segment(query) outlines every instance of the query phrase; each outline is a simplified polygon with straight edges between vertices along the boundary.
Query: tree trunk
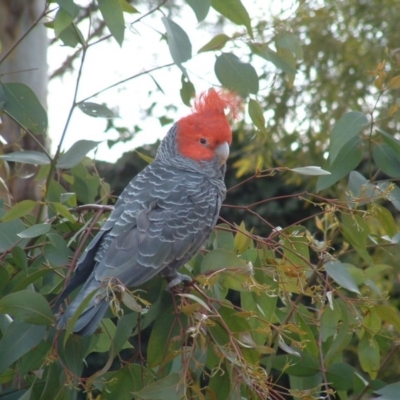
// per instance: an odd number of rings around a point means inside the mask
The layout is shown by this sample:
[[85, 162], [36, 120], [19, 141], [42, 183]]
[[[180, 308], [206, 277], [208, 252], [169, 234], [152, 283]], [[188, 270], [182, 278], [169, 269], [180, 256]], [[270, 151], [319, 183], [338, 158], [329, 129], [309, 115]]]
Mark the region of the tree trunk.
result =
[[[35, 93], [42, 105], [46, 108], [47, 85], [48, 81], [47, 54], [48, 40], [44, 23], [39, 23], [18, 45], [0, 66], [0, 79], [4, 82], [19, 82], [28, 85]], [[0, 0], [0, 37], [4, 55], [21, 37], [32, 25], [45, 8], [45, 0]], [[1, 162], [0, 169], [0, 177], [3, 181], [0, 185], [0, 196], [8, 202], [16, 202], [26, 199], [37, 199], [41, 197], [40, 188], [34, 178], [37, 167], [29, 165], [9, 163], [8, 166]], [[4, 154], [20, 150], [40, 150], [38, 145], [13, 121], [7, 115], [1, 115], [0, 133], [3, 142], [0, 146], [0, 152]], [[46, 144], [46, 137], [43, 135], [36, 137], [42, 144]], [[5, 182], [8, 188], [3, 187]]]

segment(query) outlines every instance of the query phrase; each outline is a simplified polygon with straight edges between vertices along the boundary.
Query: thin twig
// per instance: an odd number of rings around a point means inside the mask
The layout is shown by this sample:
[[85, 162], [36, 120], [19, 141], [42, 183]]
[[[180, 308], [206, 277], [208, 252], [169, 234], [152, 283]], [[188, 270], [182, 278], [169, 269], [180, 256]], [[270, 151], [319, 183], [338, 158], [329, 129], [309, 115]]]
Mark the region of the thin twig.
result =
[[149, 74], [154, 71], [169, 67], [174, 65], [174, 63], [171, 63], [155, 67], [149, 70], [147, 70], [129, 77], [115, 83], [105, 88], [104, 88], [97, 92], [91, 95], [84, 99], [83, 99], [76, 103], [79, 104], [83, 103], [92, 98], [106, 91], [126, 82], [130, 80], [134, 79], [143, 75]]

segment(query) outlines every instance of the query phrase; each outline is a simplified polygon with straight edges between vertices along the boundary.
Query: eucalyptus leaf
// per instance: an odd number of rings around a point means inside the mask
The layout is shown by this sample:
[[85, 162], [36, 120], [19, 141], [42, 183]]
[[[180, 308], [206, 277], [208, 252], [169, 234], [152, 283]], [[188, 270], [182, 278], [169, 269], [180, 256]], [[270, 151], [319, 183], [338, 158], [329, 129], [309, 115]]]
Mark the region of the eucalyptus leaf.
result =
[[78, 104], [78, 108], [83, 112], [88, 115], [93, 117], [110, 118], [114, 118], [116, 117], [112, 110], [111, 110], [107, 107], [104, 105], [92, 102], [84, 102]]
[[0, 341], [0, 375], [4, 370], [11, 365], [25, 354], [29, 352], [42, 341], [45, 336], [46, 328], [42, 326], [28, 324], [18, 320], [14, 320], [3, 334], [3, 335]]
[[220, 50], [225, 46], [225, 45], [231, 38], [225, 34], [219, 34], [214, 37], [207, 43], [198, 50], [198, 53], [211, 51]]
[[288, 74], [292, 75], [296, 74], [296, 70], [295, 66], [290, 63], [280, 54], [273, 50], [265, 43], [251, 43], [249, 45], [251, 50], [257, 55], [270, 62], [276, 66], [279, 69]]
[[360, 294], [360, 292], [354, 280], [348, 271], [346, 265], [336, 260], [330, 261], [324, 264], [327, 274], [337, 283], [344, 288], [355, 293]]
[[247, 97], [250, 93], [255, 94], [259, 91], [259, 80], [256, 72], [254, 68], [251, 64], [242, 62], [237, 56], [231, 53], [224, 53], [217, 57], [215, 64], [215, 73], [218, 79], [223, 86], [234, 91], [243, 97]]
[[400, 381], [381, 387], [379, 390], [376, 390], [373, 392], [379, 395], [375, 400], [398, 400], [400, 391]]
[[389, 176], [393, 178], [400, 178], [400, 157], [396, 152], [390, 145], [386, 144], [381, 144], [374, 147], [373, 153], [373, 157], [376, 164], [379, 169], [383, 172]]
[[73, 144], [69, 150], [60, 157], [57, 163], [57, 168], [64, 169], [69, 169], [74, 167], [80, 163], [84, 157], [100, 143], [102, 143], [98, 141], [80, 140]]
[[124, 38], [125, 25], [122, 6], [119, 0], [97, 0], [99, 7], [100, 11], [109, 30], [120, 46], [122, 46]]
[[356, 138], [351, 139], [345, 147], [341, 149], [338, 155], [333, 163], [327, 162], [324, 168], [327, 168], [331, 174], [329, 175], [320, 176], [317, 181], [317, 185], [316, 188], [317, 192], [328, 188], [351, 172], [358, 166], [362, 159], [363, 154], [362, 145], [362, 140], [358, 137], [354, 137]]
[[170, 53], [175, 64], [180, 65], [192, 57], [192, 46], [189, 38], [185, 31], [177, 24], [169, 18], [163, 16], [162, 20], [167, 32], [168, 48], [169, 46]]
[[180, 400], [184, 394], [184, 389], [181, 383], [181, 378], [180, 374], [176, 373], [172, 373], [146, 386], [139, 391], [133, 392], [134, 395], [141, 399], [146, 400]]
[[3, 110], [8, 115], [24, 128], [29, 130], [36, 134], [41, 135], [46, 133], [48, 125], [48, 121], [47, 114], [37, 97], [30, 87], [22, 83], [0, 83], [2, 89], [0, 101], [4, 101]]
[[330, 143], [329, 150], [329, 157], [331, 165], [335, 160], [342, 148], [347, 145], [349, 141], [358, 135], [361, 131], [368, 123], [368, 119], [364, 113], [352, 111], [345, 114], [336, 122], [332, 130]]
[[50, 158], [44, 153], [39, 152], [31, 150], [23, 151], [16, 152], [0, 155], [0, 159], [6, 160], [7, 161], [23, 163], [37, 165], [47, 165], [51, 163]]
[[37, 202], [36, 202], [32, 200], [23, 200], [15, 205], [9, 210], [5, 213], [1, 219], [4, 222], [10, 221], [27, 215], [37, 206]]
[[214, 9], [234, 23], [238, 25], [243, 25], [245, 26], [250, 37], [253, 38], [253, 34], [251, 26], [251, 22], [250, 17], [246, 9], [240, 0], [211, 0], [211, 5]]
[[37, 224], [30, 227], [24, 230], [18, 234], [19, 237], [24, 238], [32, 238], [40, 236], [49, 232], [51, 227], [51, 225], [47, 223], [42, 223], [44, 224]]
[[288, 170], [304, 175], [314, 176], [331, 175], [331, 172], [325, 170], [318, 166], [309, 166], [305, 167], [302, 167], [292, 168]]
[[49, 305], [43, 296], [33, 291], [27, 290], [21, 291], [9, 294], [0, 299], [0, 313], [4, 313], [9, 314], [22, 321], [36, 325], [50, 325], [54, 319]]
[[263, 111], [260, 105], [256, 100], [250, 99], [249, 102], [248, 106], [248, 110], [250, 117], [252, 120], [254, 124], [260, 131], [264, 133], [266, 132], [265, 125], [265, 119], [263, 113]]
[[198, 22], [200, 22], [204, 20], [207, 16], [211, 5], [211, 0], [200, 0], [202, 1], [196, 0], [186, 0], [187, 4], [191, 7], [195, 14]]

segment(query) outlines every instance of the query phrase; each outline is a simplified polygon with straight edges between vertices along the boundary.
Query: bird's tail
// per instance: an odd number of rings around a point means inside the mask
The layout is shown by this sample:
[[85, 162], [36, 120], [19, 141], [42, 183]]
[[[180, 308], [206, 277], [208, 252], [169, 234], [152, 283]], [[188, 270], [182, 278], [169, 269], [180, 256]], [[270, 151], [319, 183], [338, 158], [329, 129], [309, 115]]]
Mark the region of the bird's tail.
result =
[[74, 300], [69, 305], [66, 310], [61, 316], [57, 323], [57, 329], [65, 329], [69, 320], [74, 316], [78, 308], [88, 296], [92, 296], [92, 298], [87, 306], [77, 320], [73, 328], [73, 332], [79, 335], [91, 335], [97, 328], [105, 314], [108, 308], [109, 304], [104, 294], [98, 293], [99, 285], [98, 281], [92, 277], [85, 284]]

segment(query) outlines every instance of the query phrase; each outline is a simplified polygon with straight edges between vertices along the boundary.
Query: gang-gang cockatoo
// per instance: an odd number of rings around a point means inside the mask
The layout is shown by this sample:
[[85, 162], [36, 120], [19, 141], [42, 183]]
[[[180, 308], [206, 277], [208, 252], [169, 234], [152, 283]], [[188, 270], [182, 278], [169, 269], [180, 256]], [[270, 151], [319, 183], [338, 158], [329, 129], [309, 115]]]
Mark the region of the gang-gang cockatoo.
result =
[[79, 259], [74, 276], [58, 299], [55, 307], [57, 311], [62, 302], [74, 289], [83, 284], [82, 288], [58, 320], [58, 328], [63, 329], [84, 299], [94, 291], [98, 290], [75, 324], [73, 332], [83, 335], [93, 334], [108, 308], [106, 287], [110, 279], [128, 287], [139, 286], [159, 273], [170, 279], [167, 289], [191, 278], [180, 274], [176, 271], [192, 258], [207, 240], [216, 224], [226, 192], [224, 178], [232, 133], [225, 114], [227, 108], [235, 118], [239, 107], [238, 98], [232, 93], [210, 89], [195, 101], [193, 112], [175, 123], [160, 144], [155, 160], [136, 176], [122, 192], [110, 216]]

